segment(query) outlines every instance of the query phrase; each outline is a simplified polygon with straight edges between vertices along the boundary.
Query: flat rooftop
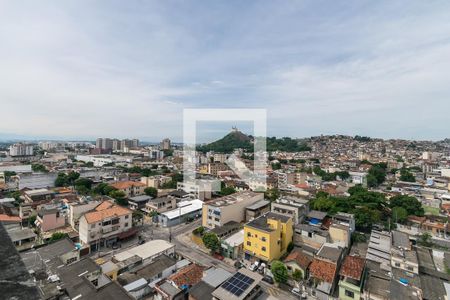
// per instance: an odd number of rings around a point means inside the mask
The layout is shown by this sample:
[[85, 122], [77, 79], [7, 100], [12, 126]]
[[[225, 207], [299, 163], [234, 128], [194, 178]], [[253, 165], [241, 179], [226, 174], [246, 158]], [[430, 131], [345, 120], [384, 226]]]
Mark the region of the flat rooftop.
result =
[[261, 193], [258, 193], [250, 191], [242, 191], [236, 193], [219, 198], [211, 201], [207, 203], [208, 205], [213, 206], [220, 207], [232, 205], [246, 200], [253, 197], [254, 197]]
[[247, 223], [246, 226], [250, 226], [251, 227], [269, 232], [273, 231], [275, 229], [273, 229], [269, 226], [268, 221], [270, 219], [280, 220], [283, 223], [285, 223], [291, 218], [277, 213], [271, 212], [269, 212]]
[[114, 261], [124, 261], [134, 256], [137, 256], [143, 259], [143, 260], [156, 255], [169, 249], [174, 247], [174, 245], [164, 240], [153, 240], [145, 243], [141, 245], [128, 249], [114, 255]]

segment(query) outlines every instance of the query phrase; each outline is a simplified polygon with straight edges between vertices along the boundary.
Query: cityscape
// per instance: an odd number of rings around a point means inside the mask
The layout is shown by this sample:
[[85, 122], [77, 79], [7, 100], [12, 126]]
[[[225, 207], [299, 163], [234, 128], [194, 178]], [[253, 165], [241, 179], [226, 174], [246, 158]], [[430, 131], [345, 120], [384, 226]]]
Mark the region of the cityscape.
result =
[[0, 2], [0, 289], [0, 300], [275, 300], [314, 299], [321, 300], [446, 300], [450, 299], [450, 87], [450, 6], [448, 2], [364, 1], [202, 1], [184, 1]]

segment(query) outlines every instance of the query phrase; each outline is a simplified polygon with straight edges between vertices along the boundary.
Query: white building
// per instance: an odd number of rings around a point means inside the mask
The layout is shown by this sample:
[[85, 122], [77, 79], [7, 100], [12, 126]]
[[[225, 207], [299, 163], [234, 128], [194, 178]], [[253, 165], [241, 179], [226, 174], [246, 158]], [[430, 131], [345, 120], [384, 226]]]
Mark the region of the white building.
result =
[[15, 144], [10, 146], [9, 149], [10, 156], [14, 156], [12, 157], [19, 156], [31, 156], [34, 154], [33, 150], [33, 146], [31, 145], [26, 144], [22, 143], [17, 143]]

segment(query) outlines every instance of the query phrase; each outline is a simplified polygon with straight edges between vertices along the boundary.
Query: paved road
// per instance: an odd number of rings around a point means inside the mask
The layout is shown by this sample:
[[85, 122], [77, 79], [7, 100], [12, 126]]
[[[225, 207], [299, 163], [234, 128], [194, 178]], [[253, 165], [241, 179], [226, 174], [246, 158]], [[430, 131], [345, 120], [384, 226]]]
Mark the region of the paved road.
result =
[[[204, 252], [196, 245], [192, 242], [189, 242], [189, 236], [192, 231], [201, 225], [201, 221], [200, 219], [187, 224], [182, 224], [169, 228], [160, 227], [153, 224], [144, 224], [141, 228], [138, 235], [143, 239], [147, 241], [158, 239], [170, 241], [175, 245], [176, 252], [182, 256], [192, 261], [208, 267], [220, 267], [232, 273], [238, 271], [235, 267], [215, 258]], [[266, 299], [273, 299], [294, 300], [300, 299], [288, 291], [283, 290], [273, 285], [271, 285], [265, 282], [261, 282], [260, 286], [266, 295]], [[105, 260], [109, 259], [116, 253], [128, 248], [136, 246], [138, 243], [138, 237], [137, 237], [122, 244], [122, 247], [116, 250], [106, 249], [101, 249], [103, 250], [100, 255]], [[94, 258], [98, 257], [96, 254]]]

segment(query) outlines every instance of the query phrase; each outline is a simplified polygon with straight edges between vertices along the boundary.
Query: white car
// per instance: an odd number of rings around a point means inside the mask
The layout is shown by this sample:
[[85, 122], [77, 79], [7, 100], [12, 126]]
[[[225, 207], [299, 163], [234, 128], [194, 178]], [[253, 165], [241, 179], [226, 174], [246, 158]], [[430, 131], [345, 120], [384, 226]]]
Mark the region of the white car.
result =
[[258, 269], [259, 263], [260, 262], [256, 262], [250, 266], [249, 269], [252, 271], [256, 271]]

